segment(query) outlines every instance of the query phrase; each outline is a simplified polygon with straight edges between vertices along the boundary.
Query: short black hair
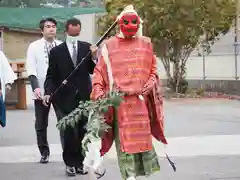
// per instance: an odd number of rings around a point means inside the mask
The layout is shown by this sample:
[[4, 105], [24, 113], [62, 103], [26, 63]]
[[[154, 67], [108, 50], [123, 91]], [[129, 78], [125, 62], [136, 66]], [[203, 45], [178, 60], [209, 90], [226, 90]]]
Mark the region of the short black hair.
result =
[[79, 19], [75, 18], [70, 18], [72, 19], [68, 19], [66, 22], [65, 29], [65, 31], [68, 31], [69, 25], [77, 26], [78, 24], [81, 28], [81, 21]]
[[39, 22], [39, 27], [42, 31], [44, 28], [44, 24], [47, 22], [51, 22], [57, 26], [57, 21], [53, 18], [49, 18], [51, 17], [43, 19]]

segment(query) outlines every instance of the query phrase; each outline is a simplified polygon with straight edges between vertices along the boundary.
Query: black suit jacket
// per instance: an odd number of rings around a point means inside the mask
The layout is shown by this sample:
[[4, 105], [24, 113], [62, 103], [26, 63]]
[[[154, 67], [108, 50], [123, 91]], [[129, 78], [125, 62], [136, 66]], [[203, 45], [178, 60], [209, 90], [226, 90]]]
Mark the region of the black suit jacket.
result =
[[[91, 56], [83, 62], [79, 69], [76, 73], [68, 82], [58, 93], [52, 100], [53, 104], [57, 105], [58, 108], [64, 112], [67, 113], [71, 112], [77, 105], [80, 100], [89, 100], [91, 91], [92, 90], [91, 85], [91, 80], [89, 74], [93, 74], [93, 71], [95, 67], [95, 64], [92, 59], [92, 56]], [[50, 95], [54, 92], [75, 68], [67, 46], [66, 42], [65, 42], [55, 47], [50, 51], [49, 58], [49, 66], [47, 72], [46, 79], [44, 84], [45, 94]], [[77, 64], [81, 62], [82, 58], [83, 58], [89, 53], [91, 44], [82, 41], [78, 41], [78, 51]]]

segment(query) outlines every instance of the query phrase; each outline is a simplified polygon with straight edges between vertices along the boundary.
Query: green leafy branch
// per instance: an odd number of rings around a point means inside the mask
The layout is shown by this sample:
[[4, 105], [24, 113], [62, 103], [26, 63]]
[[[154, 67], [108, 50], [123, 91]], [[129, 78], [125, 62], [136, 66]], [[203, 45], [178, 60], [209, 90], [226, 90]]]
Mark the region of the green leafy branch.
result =
[[57, 128], [61, 130], [65, 130], [67, 127], [72, 126], [70, 127], [75, 127], [80, 120], [81, 122], [82, 116], [84, 116], [88, 117], [88, 121], [86, 125], [86, 131], [87, 131], [83, 140], [82, 145], [85, 152], [87, 149], [87, 144], [92, 141], [100, 139], [102, 134], [107, 131], [111, 127], [105, 123], [105, 120], [104, 115], [107, 111], [108, 113], [109, 107], [119, 108], [118, 107], [123, 100], [122, 96], [124, 95], [124, 94], [117, 92], [113, 92], [108, 94], [107, 94], [106, 98], [100, 99], [95, 101], [89, 100], [91, 101], [81, 101], [79, 102], [79, 106], [69, 114], [61, 119], [57, 124]]

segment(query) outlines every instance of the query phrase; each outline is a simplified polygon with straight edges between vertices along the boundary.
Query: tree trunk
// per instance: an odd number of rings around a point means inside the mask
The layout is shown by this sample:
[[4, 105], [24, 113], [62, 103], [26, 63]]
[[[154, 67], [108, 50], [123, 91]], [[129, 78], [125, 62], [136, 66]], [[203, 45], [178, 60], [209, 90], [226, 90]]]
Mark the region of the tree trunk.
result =
[[176, 60], [173, 66], [173, 70], [174, 74], [173, 77], [175, 89], [175, 92], [178, 93], [179, 91], [179, 78], [178, 78], [180, 73], [178, 72], [180, 71], [179, 66], [179, 62], [180, 61]]
[[[187, 88], [186, 85], [187, 85], [187, 81], [184, 78], [185, 73], [183, 73], [184, 71], [185, 70], [180, 68], [185, 68], [185, 66], [182, 67], [180, 61], [178, 60], [171, 60], [168, 58], [164, 59], [163, 57], [161, 60], [163, 64], [168, 80], [167, 78], [167, 85], [173, 92], [178, 93], [185, 93]], [[171, 71], [170, 62], [172, 62], [174, 63], [172, 69], [173, 67], [173, 74], [171, 74]]]
[[184, 78], [184, 74], [182, 72], [183, 70], [181, 68], [180, 63], [174, 63], [173, 68], [173, 75], [171, 75], [170, 70], [170, 69], [165, 68], [166, 73], [168, 78], [167, 83], [169, 88], [171, 88], [173, 92], [178, 93], [185, 93], [187, 89], [187, 82]]

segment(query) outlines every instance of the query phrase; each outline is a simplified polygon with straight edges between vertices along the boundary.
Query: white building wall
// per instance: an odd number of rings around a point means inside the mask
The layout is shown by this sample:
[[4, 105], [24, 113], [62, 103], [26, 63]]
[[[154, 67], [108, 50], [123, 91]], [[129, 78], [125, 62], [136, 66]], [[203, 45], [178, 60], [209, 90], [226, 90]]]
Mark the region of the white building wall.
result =
[[75, 17], [79, 19], [80, 19], [81, 23], [82, 23], [82, 27], [80, 37], [79, 35], [79, 40], [86, 41], [90, 43], [94, 43], [95, 39], [95, 33], [96, 35], [95, 28], [96, 30], [95, 25], [95, 14], [84, 14], [82, 15], [76, 15]]
[[[208, 80], [235, 80], [235, 56], [233, 55], [228, 55], [224, 56], [220, 55], [222, 56], [206, 56], [205, 59], [205, 79]], [[199, 57], [189, 57], [189, 58], [186, 65], [187, 70], [186, 77], [188, 79], [204, 79], [204, 68], [203, 57], [201, 56]], [[158, 72], [162, 79], [166, 79], [166, 73], [162, 63], [161, 60], [158, 60]], [[240, 56], [238, 56], [237, 59], [237, 67], [238, 77], [240, 77]]]

